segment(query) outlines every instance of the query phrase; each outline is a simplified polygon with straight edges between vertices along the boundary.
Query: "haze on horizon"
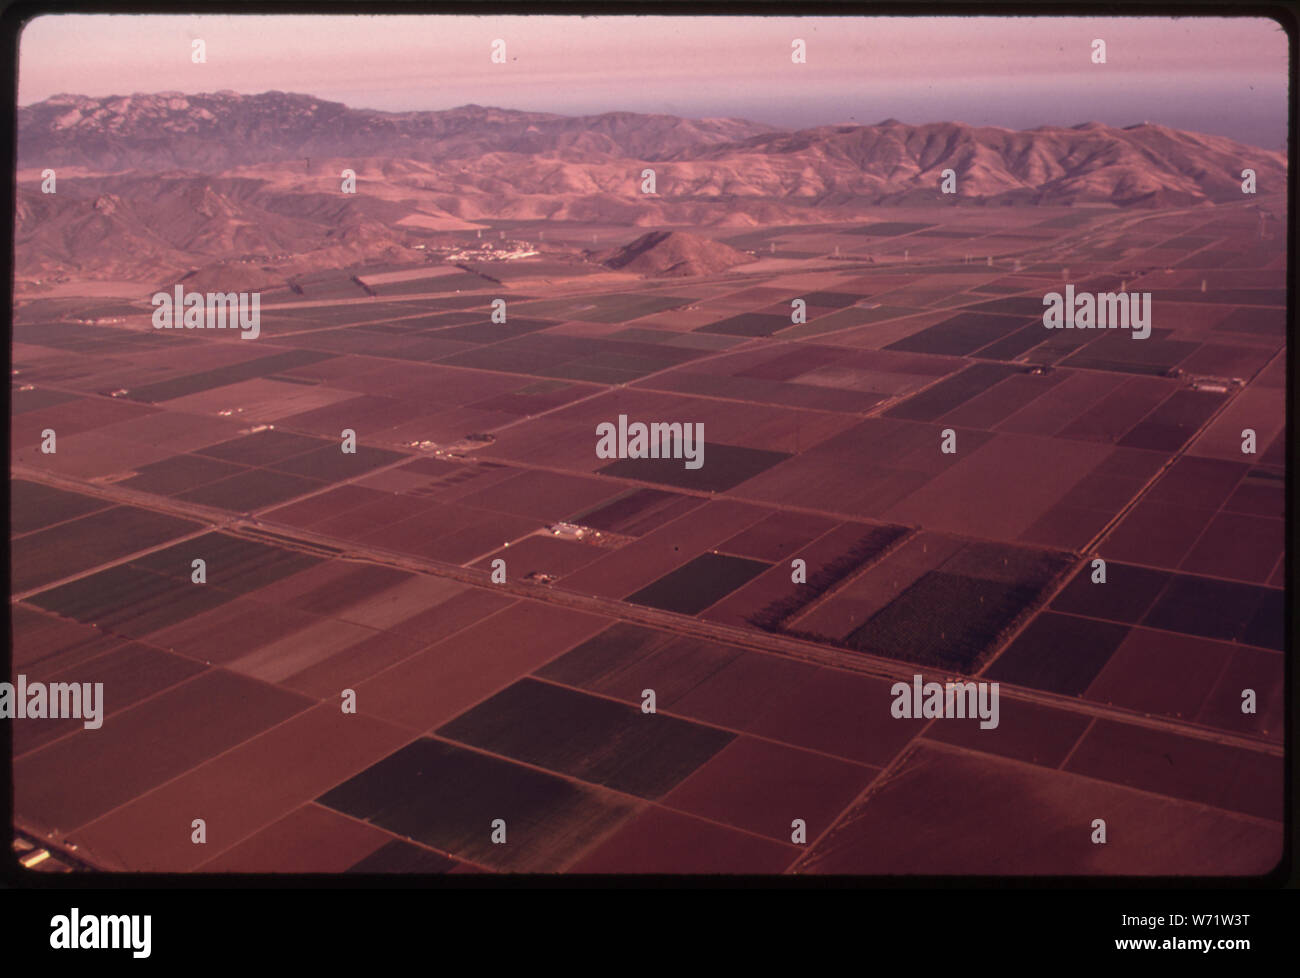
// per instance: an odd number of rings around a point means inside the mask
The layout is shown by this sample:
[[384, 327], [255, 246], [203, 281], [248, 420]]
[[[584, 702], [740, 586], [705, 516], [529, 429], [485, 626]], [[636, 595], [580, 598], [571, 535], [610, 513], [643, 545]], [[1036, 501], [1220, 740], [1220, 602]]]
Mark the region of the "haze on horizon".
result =
[[[871, 124], [890, 117], [914, 124], [948, 121], [1022, 129], [1097, 121], [1117, 127], [1147, 122], [1229, 137], [1268, 149], [1285, 149], [1288, 99], [1288, 38], [1278, 22], [1262, 18], [779, 17], [342, 15], [253, 16], [44, 15], [26, 25], [19, 46], [19, 105], [28, 105], [62, 92], [97, 97], [145, 92], [293, 91], [359, 108], [397, 111], [446, 109], [467, 104], [575, 115], [622, 110], [693, 117], [733, 116], [789, 129], [841, 123]], [[495, 38], [507, 40], [507, 64], [491, 64], [488, 49]], [[807, 41], [807, 64], [790, 63], [791, 39]], [[1107, 64], [1090, 63], [1092, 39], [1107, 41]], [[205, 40], [207, 63], [190, 62], [191, 40]]]

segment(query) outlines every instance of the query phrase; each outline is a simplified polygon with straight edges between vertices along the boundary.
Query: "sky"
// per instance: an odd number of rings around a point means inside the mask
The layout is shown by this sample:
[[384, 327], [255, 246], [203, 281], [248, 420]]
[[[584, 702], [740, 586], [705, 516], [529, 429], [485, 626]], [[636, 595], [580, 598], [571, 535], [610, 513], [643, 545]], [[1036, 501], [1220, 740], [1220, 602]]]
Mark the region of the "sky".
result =
[[[1145, 121], [1226, 136], [1269, 149], [1285, 149], [1288, 95], [1288, 38], [1279, 24], [1263, 18], [866, 17], [460, 16], [44, 15], [25, 26], [19, 52], [19, 105], [27, 105], [61, 92], [97, 96], [169, 91], [299, 92], [357, 107], [395, 111], [445, 109], [468, 103], [575, 115], [611, 111], [659, 112], [690, 117], [734, 116], [790, 128], [839, 123], [874, 123], [890, 117], [913, 124], [954, 121], [1019, 129], [1096, 121], [1121, 127]], [[806, 41], [807, 63], [791, 62], [792, 40]], [[191, 62], [192, 40], [205, 41], [207, 63]], [[1093, 39], [1106, 41], [1106, 64], [1092, 63]], [[491, 44], [506, 41], [506, 63], [491, 63]]]

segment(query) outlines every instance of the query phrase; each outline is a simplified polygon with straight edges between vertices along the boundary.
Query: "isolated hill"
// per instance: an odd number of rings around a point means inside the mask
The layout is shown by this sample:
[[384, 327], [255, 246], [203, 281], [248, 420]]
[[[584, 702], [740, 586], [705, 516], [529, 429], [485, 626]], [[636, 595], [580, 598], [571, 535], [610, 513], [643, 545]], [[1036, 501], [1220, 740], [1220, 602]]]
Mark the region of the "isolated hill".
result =
[[676, 231], [655, 231], [643, 235], [617, 251], [602, 263], [610, 269], [632, 272], [648, 276], [671, 277], [716, 274], [737, 265], [755, 261], [752, 256], [724, 244], [688, 232]]

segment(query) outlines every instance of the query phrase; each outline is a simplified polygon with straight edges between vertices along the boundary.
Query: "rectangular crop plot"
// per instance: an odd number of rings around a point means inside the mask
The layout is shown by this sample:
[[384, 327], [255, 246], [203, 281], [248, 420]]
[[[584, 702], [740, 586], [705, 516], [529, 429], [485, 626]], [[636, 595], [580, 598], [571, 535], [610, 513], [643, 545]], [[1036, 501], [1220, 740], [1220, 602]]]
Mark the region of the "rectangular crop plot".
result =
[[620, 495], [592, 510], [569, 516], [568, 521], [592, 527], [599, 530], [632, 536], [640, 536], [703, 504], [703, 500], [696, 497], [652, 489], [636, 489]]
[[296, 367], [306, 366], [331, 358], [331, 354], [302, 350], [293, 350], [235, 364], [219, 367], [170, 380], [163, 381], [130, 390], [126, 396], [135, 401], [153, 403], [165, 401], [251, 379], [265, 377]]
[[362, 322], [379, 321], [409, 314], [427, 313], [432, 309], [460, 308], [483, 301], [482, 296], [465, 296], [424, 303], [378, 302], [369, 302], [277, 309], [276, 316], [293, 323], [295, 329], [308, 328], [312, 325], [340, 326]]
[[11, 533], [15, 535], [28, 532], [109, 507], [109, 502], [24, 480], [13, 479], [10, 484], [11, 499], [10, 522]]
[[62, 404], [78, 400], [77, 395], [54, 391], [33, 388], [35, 389], [13, 391], [11, 403], [11, 415], [16, 416], [33, 410], [41, 410]]
[[239, 512], [247, 512], [267, 507], [324, 487], [325, 483], [269, 470], [249, 470], [243, 473], [214, 482], [178, 496], [183, 500]]
[[481, 323], [472, 323], [440, 329], [433, 335], [442, 340], [454, 340], [480, 344], [491, 344], [520, 337], [556, 325], [556, 321], [548, 319], [516, 317], [511, 317], [504, 323], [492, 323], [486, 314]]
[[674, 634], [620, 622], [576, 646], [568, 652], [536, 671], [537, 676], [570, 686], [589, 687], [603, 678], [619, 671], [647, 657], [673, 640]]
[[741, 336], [768, 336], [791, 325], [790, 317], [758, 313], [745, 313], [705, 325], [696, 332]]
[[1021, 372], [1019, 368], [994, 364], [975, 364], [967, 369], [924, 390], [884, 413], [886, 417], [920, 421], [933, 421], [974, 397], [983, 393], [1000, 381]]
[[966, 312], [975, 313], [990, 313], [1011, 316], [1037, 317], [1040, 324], [1044, 306], [1041, 298], [1021, 296], [1009, 296], [976, 304], [967, 308]]
[[1128, 330], [1104, 334], [1061, 362], [1064, 366], [1160, 376], [1166, 375], [1171, 368], [1191, 355], [1202, 344], [1158, 337], [1154, 331], [1147, 340], [1135, 341]]
[[1013, 316], [964, 312], [949, 319], [886, 346], [887, 350], [957, 356], [964, 356], [1020, 331], [1027, 323]]
[[11, 548], [12, 572], [11, 587], [15, 593], [53, 581], [110, 560], [115, 560], [200, 529], [202, 524], [129, 506], [115, 506], [28, 535], [14, 541]]
[[1181, 448], [1211, 417], [1227, 395], [1208, 391], [1178, 390], [1131, 430], [1118, 442], [1119, 446], [1171, 452]]
[[881, 656], [970, 673], [1000, 635], [1035, 605], [1046, 586], [1069, 565], [1067, 556], [1044, 552], [1035, 552], [989, 544], [969, 544], [937, 569], [926, 573], [844, 640], [849, 647]]
[[687, 469], [682, 459], [659, 459], [637, 458], [620, 459], [599, 469], [600, 474], [623, 478], [669, 485], [700, 491], [725, 491], [742, 483], [790, 457], [787, 453], [714, 443], [707, 443], [705, 464], [697, 469]]
[[1267, 336], [1286, 337], [1286, 318], [1284, 310], [1276, 309], [1247, 308], [1249, 309], [1236, 309], [1217, 324], [1214, 329], [1226, 332], [1251, 334]]
[[198, 455], [178, 455], [140, 467], [135, 476], [121, 483], [124, 487], [160, 495], [172, 495], [190, 490], [214, 481], [247, 471], [245, 467]]
[[132, 561], [131, 566], [190, 583], [192, 576], [192, 560], [199, 557], [205, 561], [206, 584], [237, 594], [249, 594], [286, 577], [321, 563], [322, 558], [296, 551], [284, 549], [257, 541], [213, 532], [193, 540], [154, 552]]
[[633, 603], [691, 615], [703, 610], [766, 570], [770, 566], [763, 562], [714, 553], [705, 553], [626, 598]]
[[401, 295], [428, 293], [445, 293], [488, 289], [493, 287], [494, 283], [480, 275], [467, 272], [442, 275], [426, 278], [376, 284], [369, 287], [372, 292], [382, 297]]
[[640, 708], [532, 679], [523, 679], [436, 730], [436, 735], [643, 798], [659, 798], [733, 740], [734, 734], [670, 716], [657, 716], [648, 724]]
[[879, 555], [908, 531], [899, 526], [868, 526], [864, 524], [845, 523], [803, 548], [800, 552], [807, 562], [809, 573], [807, 582], [799, 586], [792, 596], [778, 600], [755, 613], [748, 619], [751, 623], [766, 630], [781, 630], [804, 609], [824, 595], [831, 592]]
[[1085, 691], [1130, 631], [1126, 626], [1047, 611], [1034, 620], [998, 658], [987, 672], [987, 678], [1069, 695], [1080, 695]]
[[845, 233], [873, 236], [897, 236], [936, 227], [936, 225], [922, 223], [891, 221], [879, 222], [854, 229], [846, 229]]
[[[634, 810], [632, 803], [553, 775], [439, 740], [426, 738], [417, 740], [321, 796], [318, 803], [407, 838], [497, 870], [525, 872], [558, 871], [587, 846], [612, 831]], [[492, 821], [499, 818], [507, 822], [509, 845], [494, 845], [490, 839]]]
[[165, 577], [128, 564], [117, 566], [40, 593], [29, 599], [33, 604], [64, 616], [120, 634], [138, 637], [188, 619], [234, 599], [234, 594], [212, 586], [197, 587], [187, 579]]
[[549, 300], [517, 306], [521, 311], [530, 316], [542, 316], [555, 319], [575, 319], [589, 322], [616, 323], [629, 321], [677, 307], [688, 305], [696, 300], [687, 297], [643, 294], [614, 294], [610, 295], [591, 295], [574, 298]]
[[319, 439], [275, 430], [263, 430], [198, 450], [195, 454], [249, 466], [262, 466], [332, 444]]
[[390, 465], [407, 457], [399, 453], [358, 445], [355, 452], [343, 453], [338, 445], [327, 445], [316, 450], [273, 463], [269, 468], [275, 471], [328, 482], [357, 476], [376, 468]]
[[1150, 627], [1221, 640], [1240, 642], [1281, 651], [1284, 644], [1284, 608], [1282, 591], [1240, 583], [1186, 575], [1175, 575], [1142, 622]]

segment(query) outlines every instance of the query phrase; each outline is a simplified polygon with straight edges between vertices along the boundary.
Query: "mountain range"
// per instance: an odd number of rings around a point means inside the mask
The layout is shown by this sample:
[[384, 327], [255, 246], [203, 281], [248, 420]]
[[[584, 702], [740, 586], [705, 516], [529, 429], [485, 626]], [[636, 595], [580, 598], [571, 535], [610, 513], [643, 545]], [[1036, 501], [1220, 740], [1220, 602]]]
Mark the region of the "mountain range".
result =
[[[482, 227], [488, 221], [562, 221], [647, 228], [747, 227], [855, 221], [881, 205], [1105, 204], [1142, 207], [1207, 205], [1241, 199], [1241, 170], [1254, 169], [1262, 194], [1285, 187], [1285, 157], [1227, 139], [1149, 124], [1118, 128], [1095, 123], [1018, 131], [958, 123], [839, 125], [789, 131], [739, 119], [692, 119], [622, 112], [575, 117], [468, 105], [443, 111], [394, 113], [352, 108], [299, 93], [161, 93], [101, 98], [61, 94], [18, 110], [17, 269], [21, 280], [64, 276], [131, 277], [147, 264], [162, 278], [224, 261], [258, 265], [282, 281], [284, 269], [344, 267], [361, 262], [408, 260], [421, 235]], [[41, 194], [39, 174], [49, 168], [58, 174], [58, 193]], [[357, 174], [357, 194], [340, 193], [345, 168]], [[655, 194], [641, 192], [644, 170], [655, 170]], [[956, 178], [956, 194], [938, 192], [947, 170]]]
[[577, 117], [468, 105], [443, 111], [393, 113], [359, 109], [301, 94], [273, 92], [247, 96], [231, 92], [189, 95], [171, 92], [97, 98], [62, 94], [18, 110], [20, 165], [81, 166], [110, 170], [175, 168], [217, 172], [254, 163], [297, 161], [310, 157], [391, 157], [430, 160], [468, 159], [491, 153], [534, 154], [562, 153], [574, 158], [621, 157], [651, 160], [665, 159], [673, 153], [739, 140], [773, 131], [771, 127], [732, 119], [687, 120], [671, 116], [617, 112]]

